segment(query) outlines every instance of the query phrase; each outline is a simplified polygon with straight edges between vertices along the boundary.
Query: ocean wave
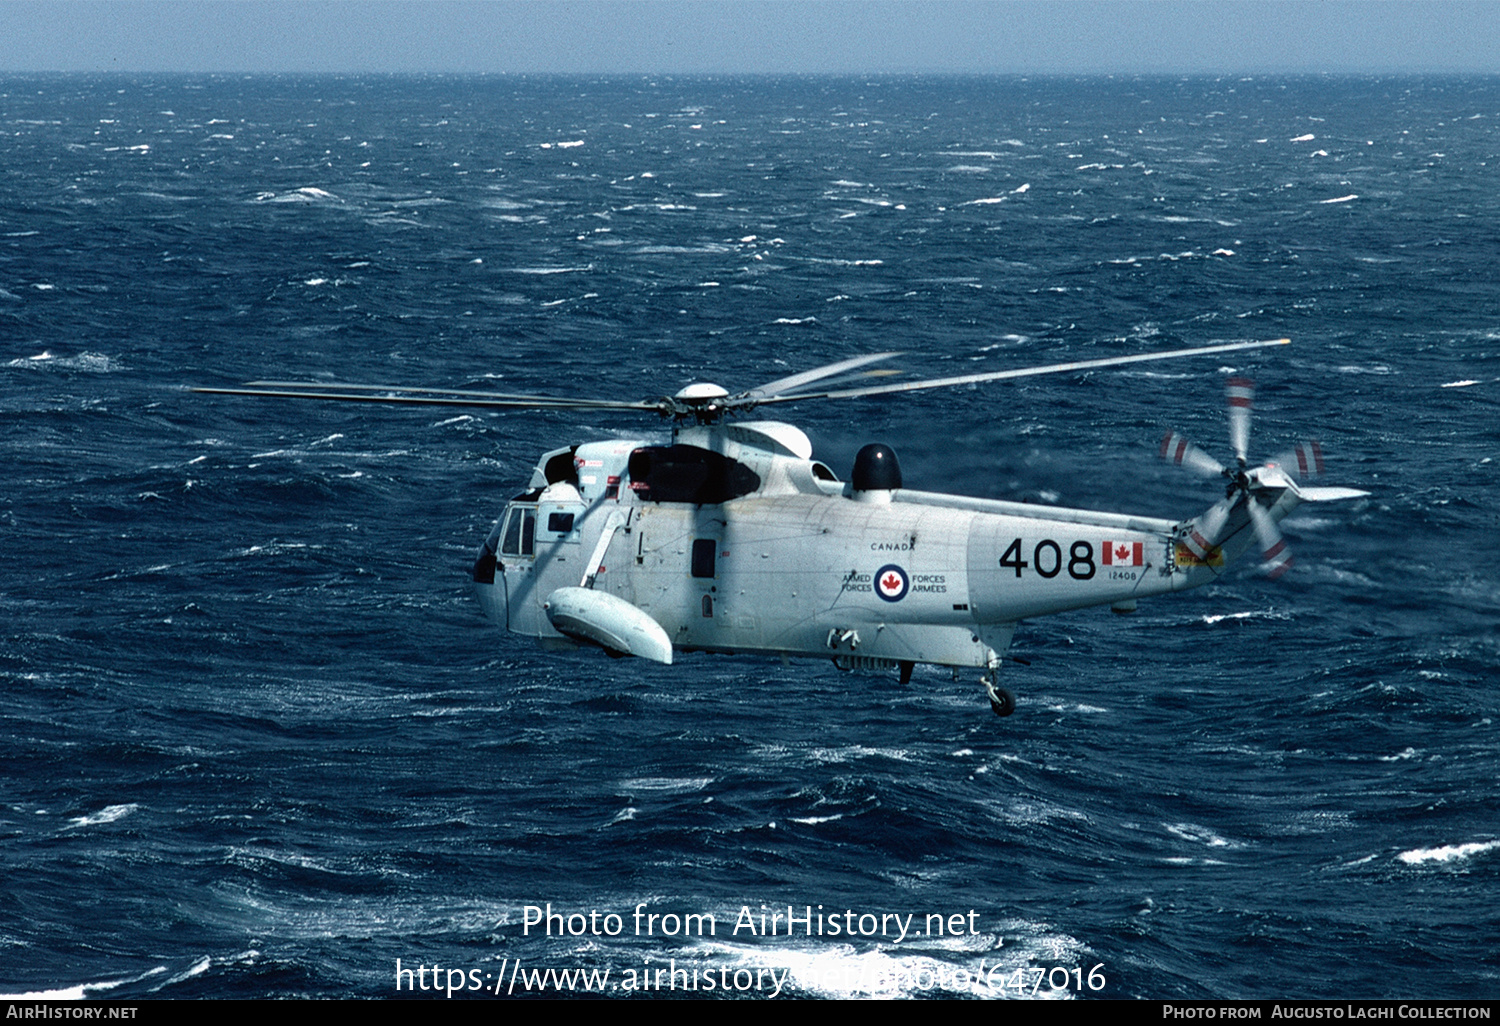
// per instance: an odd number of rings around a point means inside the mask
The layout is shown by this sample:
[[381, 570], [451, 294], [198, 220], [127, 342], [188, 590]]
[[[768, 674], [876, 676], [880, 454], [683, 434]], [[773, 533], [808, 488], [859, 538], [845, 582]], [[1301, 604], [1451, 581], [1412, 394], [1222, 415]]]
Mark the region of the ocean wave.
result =
[[95, 813], [73, 818], [68, 821], [67, 828], [72, 829], [100, 825], [117, 821], [137, 811], [140, 807], [138, 803], [128, 803], [108, 806]]
[[30, 357], [12, 359], [5, 365], [12, 368], [36, 370], [76, 370], [91, 373], [114, 373], [126, 369], [120, 362], [104, 354], [90, 351], [82, 352], [72, 356], [59, 357], [48, 350]]
[[1472, 842], [1433, 848], [1411, 849], [1398, 854], [1397, 859], [1406, 865], [1421, 865], [1429, 863], [1437, 863], [1442, 864], [1463, 861], [1500, 849], [1500, 839], [1482, 842]]

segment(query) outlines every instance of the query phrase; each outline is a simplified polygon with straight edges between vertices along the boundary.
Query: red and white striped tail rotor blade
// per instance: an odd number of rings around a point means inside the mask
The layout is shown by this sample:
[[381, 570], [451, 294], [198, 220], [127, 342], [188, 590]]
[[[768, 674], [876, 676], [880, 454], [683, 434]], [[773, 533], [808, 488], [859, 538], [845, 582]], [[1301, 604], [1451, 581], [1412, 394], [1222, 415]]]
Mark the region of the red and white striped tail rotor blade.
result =
[[1282, 454], [1274, 461], [1281, 469], [1300, 481], [1308, 480], [1322, 475], [1325, 469], [1323, 453], [1319, 442], [1312, 440], [1298, 443], [1292, 450]]
[[1277, 579], [1290, 569], [1294, 562], [1284, 537], [1279, 528], [1268, 512], [1252, 499], [1248, 502], [1248, 510], [1261, 550], [1261, 554], [1265, 564], [1265, 572], [1270, 579]]
[[1176, 432], [1168, 432], [1163, 438], [1159, 453], [1162, 458], [1178, 465], [1187, 467], [1208, 477], [1223, 474], [1224, 468], [1220, 463]]
[[1253, 384], [1247, 378], [1230, 378], [1227, 384], [1229, 410], [1229, 421], [1231, 445], [1241, 467], [1246, 466], [1250, 420], [1253, 397]]
[[1228, 520], [1234, 502], [1233, 498], [1225, 498], [1196, 519], [1183, 541], [1184, 546], [1200, 561], [1208, 562], [1215, 548], [1220, 533]]

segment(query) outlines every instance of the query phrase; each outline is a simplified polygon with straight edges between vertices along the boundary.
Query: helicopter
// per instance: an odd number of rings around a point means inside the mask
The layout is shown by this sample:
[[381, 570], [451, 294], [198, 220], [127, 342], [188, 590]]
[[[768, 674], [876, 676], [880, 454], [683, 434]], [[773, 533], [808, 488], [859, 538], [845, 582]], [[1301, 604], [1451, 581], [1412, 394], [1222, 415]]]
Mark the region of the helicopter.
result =
[[1216, 579], [1230, 562], [1258, 543], [1269, 575], [1277, 578], [1292, 565], [1278, 523], [1301, 502], [1354, 498], [1368, 492], [1307, 484], [1325, 469], [1320, 445], [1306, 441], [1278, 460], [1251, 467], [1247, 457], [1252, 386], [1235, 377], [1228, 384], [1231, 467], [1174, 432], [1161, 441], [1163, 458], [1224, 482], [1223, 497], [1198, 516], [1179, 521], [906, 489], [894, 449], [874, 442], [859, 450], [847, 483], [818, 459], [805, 432], [780, 420], [741, 419], [752, 411], [794, 402], [847, 399], [1234, 352], [1289, 343], [1275, 338], [913, 381], [869, 383], [890, 371], [865, 369], [902, 354], [866, 353], [734, 392], [700, 381], [658, 399], [622, 400], [344, 383], [257, 381], [238, 388], [197, 388], [211, 394], [402, 405], [653, 413], [672, 421], [671, 440], [613, 439], [555, 448], [539, 457], [526, 488], [508, 502], [478, 551], [470, 576], [479, 601], [492, 623], [557, 650], [589, 647], [670, 665], [680, 651], [828, 658], [843, 670], [896, 672], [904, 685], [918, 663], [977, 670], [994, 713], [1009, 716], [1017, 700], [1000, 682], [1001, 664], [1021, 620], [1099, 604], [1129, 613], [1141, 598], [1195, 588]]

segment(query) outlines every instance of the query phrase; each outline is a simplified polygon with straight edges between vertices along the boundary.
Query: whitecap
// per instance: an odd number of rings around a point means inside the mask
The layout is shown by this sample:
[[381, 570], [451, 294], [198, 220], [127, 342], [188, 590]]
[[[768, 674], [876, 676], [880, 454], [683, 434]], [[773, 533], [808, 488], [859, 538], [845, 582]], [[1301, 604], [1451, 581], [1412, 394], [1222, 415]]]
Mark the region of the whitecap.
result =
[[1209, 847], [1232, 847], [1233, 843], [1220, 836], [1208, 828], [1188, 823], [1166, 824], [1166, 830], [1170, 833], [1185, 840], [1203, 844]]
[[1348, 202], [1359, 198], [1357, 194], [1350, 194], [1345, 196], [1318, 201], [1321, 204], [1335, 204]]
[[1456, 388], [1472, 386], [1481, 383], [1477, 380], [1473, 379], [1464, 379], [1442, 384], [1440, 387], [1445, 388]]
[[139, 982], [166, 972], [166, 966], [158, 966], [133, 977], [99, 981], [42, 991], [19, 993], [0, 993], [0, 1000], [75, 1001], [97, 998], [98, 994], [93, 992], [108, 991], [129, 983]]
[[1290, 142], [1305, 142], [1314, 140], [1316, 137], [1313, 133], [1308, 133], [1291, 139]]
[[116, 821], [134, 812], [140, 807], [138, 803], [131, 803], [108, 806], [97, 812], [69, 820], [67, 828], [78, 828], [112, 822]]
[[685, 778], [653, 777], [626, 779], [618, 785], [622, 792], [683, 793], [701, 790], [713, 783], [715, 778], [711, 777]]
[[0, 999], [7, 1000], [40, 1001], [80, 1001], [86, 998], [86, 989], [91, 985], [82, 984], [74, 986], [50, 990], [0, 994]]
[[35, 369], [59, 369], [76, 370], [94, 373], [109, 373], [121, 370], [122, 366], [118, 362], [107, 356], [96, 352], [86, 351], [70, 357], [56, 357], [49, 350], [34, 356], [14, 359], [6, 363], [7, 367]]
[[1500, 839], [1486, 842], [1476, 842], [1425, 849], [1413, 849], [1400, 853], [1397, 857], [1399, 861], [1409, 865], [1417, 865], [1429, 862], [1445, 863], [1465, 859], [1500, 848]]
[[1002, 203], [1006, 201], [1006, 197], [1001, 196], [999, 197], [988, 197], [962, 203], [958, 206], [979, 205], [990, 205]]
[[212, 966], [212, 959], [208, 956], [204, 956], [192, 966], [162, 982], [159, 986], [152, 988], [156, 990], [190, 979], [207, 971]]
[[1204, 623], [1211, 625], [1226, 619], [1272, 619], [1283, 620], [1288, 619], [1287, 614], [1277, 613], [1268, 610], [1266, 611], [1249, 611], [1226, 614], [1205, 614], [1201, 618]]
[[840, 748], [815, 748], [810, 754], [817, 761], [827, 763], [843, 763], [855, 758], [878, 756], [898, 761], [911, 761], [911, 755], [904, 750], [887, 748], [874, 748], [858, 745], [853, 745]]
[[839, 998], [866, 997], [890, 998], [963, 994], [974, 997], [991, 997], [1028, 996], [1045, 999], [1072, 998], [1076, 993], [1069, 987], [1054, 989], [1039, 979], [1035, 968], [1063, 961], [1078, 961], [1085, 948], [1073, 937], [1045, 932], [1045, 928], [1028, 923], [1008, 922], [1001, 925], [1006, 937], [1003, 948], [994, 934], [966, 932], [948, 936], [927, 935], [922, 913], [913, 913], [905, 943], [921, 943], [921, 952], [905, 950], [895, 928], [887, 925], [884, 940], [893, 946], [859, 951], [849, 943], [744, 945], [723, 943], [705, 946], [703, 953], [755, 973], [757, 986], [766, 997], [775, 991], [773, 982], [761, 973], [786, 973], [774, 979], [816, 996]]

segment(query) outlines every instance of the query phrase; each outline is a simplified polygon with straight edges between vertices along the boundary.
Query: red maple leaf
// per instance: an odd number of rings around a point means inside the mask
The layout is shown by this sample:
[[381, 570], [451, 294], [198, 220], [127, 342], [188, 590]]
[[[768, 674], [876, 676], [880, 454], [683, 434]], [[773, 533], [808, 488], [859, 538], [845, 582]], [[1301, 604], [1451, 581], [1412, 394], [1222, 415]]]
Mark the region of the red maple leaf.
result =
[[892, 572], [882, 579], [882, 587], [888, 591], [894, 591], [898, 589], [901, 583], [901, 578]]
[[1131, 554], [1125, 545], [1121, 544], [1116, 551], [1116, 560], [1123, 563], [1128, 557]]

